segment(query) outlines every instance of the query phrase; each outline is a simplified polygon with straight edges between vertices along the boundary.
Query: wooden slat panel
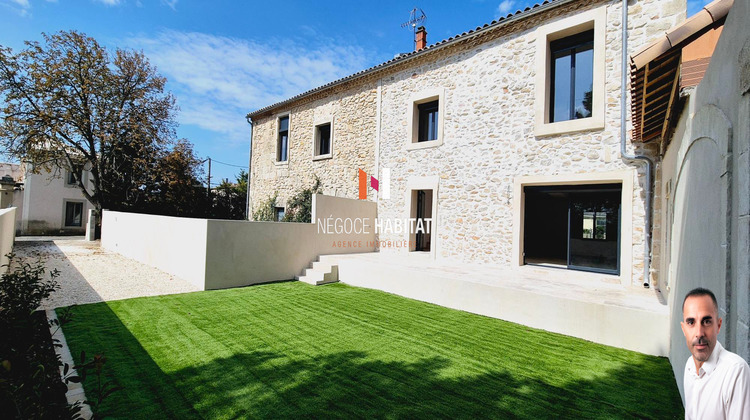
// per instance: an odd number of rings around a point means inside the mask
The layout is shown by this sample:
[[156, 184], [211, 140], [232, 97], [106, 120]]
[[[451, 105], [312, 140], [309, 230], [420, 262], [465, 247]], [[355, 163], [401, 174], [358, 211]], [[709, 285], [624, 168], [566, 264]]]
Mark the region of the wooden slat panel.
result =
[[675, 75], [672, 86], [672, 90], [668, 105], [667, 106], [667, 114], [664, 120], [663, 125], [661, 131], [661, 135], [662, 139], [667, 138], [667, 134], [670, 124], [671, 119], [674, 112], [673, 106], [674, 104], [674, 100], [677, 95], [679, 88], [678, 82], [679, 82], [680, 67], [679, 65], [675, 72]]

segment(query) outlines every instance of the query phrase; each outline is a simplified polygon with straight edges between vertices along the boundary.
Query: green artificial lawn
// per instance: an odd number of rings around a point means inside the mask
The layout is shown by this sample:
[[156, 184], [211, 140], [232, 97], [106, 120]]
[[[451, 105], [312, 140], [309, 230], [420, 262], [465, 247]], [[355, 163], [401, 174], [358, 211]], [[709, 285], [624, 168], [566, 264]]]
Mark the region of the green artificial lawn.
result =
[[[668, 360], [610, 347], [375, 291], [338, 284], [316, 287], [295, 281], [243, 288], [124, 300], [73, 307], [73, 320], [64, 326], [64, 333], [74, 355], [85, 350], [89, 358], [96, 353], [104, 353], [111, 380], [123, 388], [104, 401], [99, 413], [116, 418], [277, 418], [281, 417], [500, 418], [683, 418], [682, 404]], [[95, 378], [89, 375], [85, 383], [88, 399], [94, 398]]]

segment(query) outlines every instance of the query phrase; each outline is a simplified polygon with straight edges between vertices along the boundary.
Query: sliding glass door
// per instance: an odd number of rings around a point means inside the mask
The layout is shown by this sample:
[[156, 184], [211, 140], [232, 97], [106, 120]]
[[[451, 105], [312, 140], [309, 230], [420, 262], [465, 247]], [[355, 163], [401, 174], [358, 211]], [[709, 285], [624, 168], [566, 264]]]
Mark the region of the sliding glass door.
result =
[[567, 263], [569, 268], [590, 271], [597, 271], [618, 274], [619, 270], [620, 192], [601, 191], [599, 192], [584, 192], [571, 194], [569, 212], [568, 257]]
[[525, 187], [524, 246], [524, 260], [526, 264], [536, 264], [567, 267], [571, 269], [619, 274], [620, 264], [620, 218], [621, 184], [595, 184], [593, 185], [533, 186]]

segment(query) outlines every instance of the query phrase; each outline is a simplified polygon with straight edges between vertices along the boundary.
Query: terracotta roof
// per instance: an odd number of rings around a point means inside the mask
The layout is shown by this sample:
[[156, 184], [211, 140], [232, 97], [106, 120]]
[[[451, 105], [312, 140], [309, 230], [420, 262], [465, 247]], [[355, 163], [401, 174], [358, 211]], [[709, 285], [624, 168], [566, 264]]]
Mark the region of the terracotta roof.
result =
[[479, 35], [517, 21], [556, 7], [579, 0], [545, 0], [545, 1], [507, 15], [484, 25], [433, 44], [419, 50], [400, 55], [388, 61], [318, 87], [302, 93], [285, 100], [248, 113], [246, 117], [250, 118], [264, 114], [270, 111], [316, 93], [329, 89], [347, 82], [361, 78], [376, 72], [384, 70], [459, 42], [473, 38]]
[[[683, 60], [682, 56], [683, 48], [694, 42], [709, 31], [722, 25], [734, 0], [715, 0], [689, 19], [666, 32], [664, 36], [644, 48], [630, 57], [631, 65], [631, 110], [634, 129], [633, 134], [633, 142], [648, 142], [653, 140], [666, 138], [674, 124], [676, 99], [679, 94]], [[700, 71], [702, 62], [696, 62], [697, 67], [691, 65], [686, 69], [693, 79]]]
[[706, 30], [714, 24], [724, 19], [733, 5], [734, 0], [715, 0], [681, 24], [667, 31], [663, 37], [650, 44], [637, 53], [631, 55], [631, 67], [637, 69], [641, 69], [649, 62], [664, 54], [668, 51], [695, 38], [697, 34], [701, 33]]

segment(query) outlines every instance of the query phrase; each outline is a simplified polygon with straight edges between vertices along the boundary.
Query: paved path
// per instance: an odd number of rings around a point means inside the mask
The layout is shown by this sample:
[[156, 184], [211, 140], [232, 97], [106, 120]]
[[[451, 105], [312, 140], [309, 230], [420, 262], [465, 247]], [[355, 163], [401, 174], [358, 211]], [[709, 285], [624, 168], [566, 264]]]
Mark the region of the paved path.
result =
[[41, 306], [46, 309], [71, 305], [139, 297], [199, 291], [197, 287], [182, 279], [107, 250], [101, 249], [99, 242], [87, 242], [81, 237], [17, 237], [14, 247], [14, 251], [18, 257], [34, 259], [40, 257], [44, 259], [49, 270], [56, 269], [60, 271], [58, 281], [61, 287], [55, 292]]

